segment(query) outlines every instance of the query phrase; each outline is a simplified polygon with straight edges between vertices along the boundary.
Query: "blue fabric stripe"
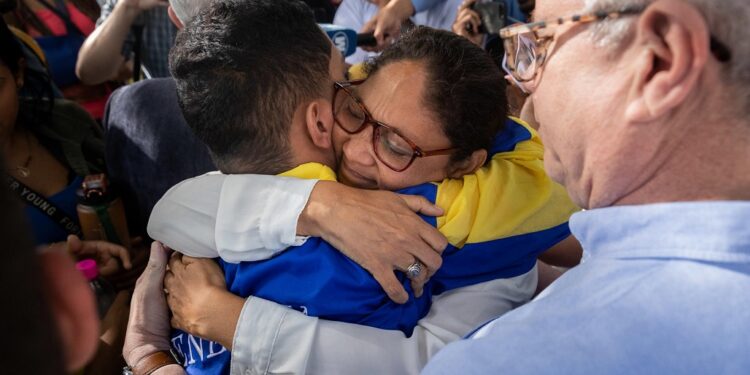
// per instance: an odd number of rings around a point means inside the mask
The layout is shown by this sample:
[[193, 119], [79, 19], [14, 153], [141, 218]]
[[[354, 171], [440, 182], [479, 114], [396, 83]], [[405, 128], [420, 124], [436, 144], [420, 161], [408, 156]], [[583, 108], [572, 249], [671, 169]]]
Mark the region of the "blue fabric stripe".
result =
[[460, 249], [450, 244], [443, 254], [444, 261], [442, 266], [432, 278], [432, 290], [434, 294], [439, 294], [449, 290], [499, 278], [508, 278], [521, 275], [531, 270], [535, 264], [537, 256], [570, 235], [570, 230], [567, 222], [545, 230], [479, 243], [467, 243]]
[[489, 154], [493, 155], [497, 153], [513, 151], [518, 143], [525, 141], [530, 140], [532, 136], [529, 130], [511, 119], [507, 119], [504, 125], [504, 129], [496, 136], [490, 150]]

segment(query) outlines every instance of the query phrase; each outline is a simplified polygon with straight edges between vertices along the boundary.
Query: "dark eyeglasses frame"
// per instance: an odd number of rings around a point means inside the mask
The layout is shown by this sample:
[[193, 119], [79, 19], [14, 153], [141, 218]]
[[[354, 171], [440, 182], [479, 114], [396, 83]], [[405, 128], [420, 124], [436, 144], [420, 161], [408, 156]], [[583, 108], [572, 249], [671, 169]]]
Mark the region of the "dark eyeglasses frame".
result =
[[[386, 166], [396, 172], [403, 172], [411, 166], [416, 158], [428, 157], [429, 156], [450, 154], [456, 150], [456, 148], [448, 148], [436, 150], [424, 150], [395, 128], [384, 123], [374, 119], [370, 112], [364, 104], [349, 88], [362, 84], [366, 80], [356, 80], [352, 81], [334, 82], [334, 93], [332, 103], [332, 111], [335, 123], [345, 132], [352, 135], [360, 132], [369, 125], [373, 126], [372, 146], [376, 156]], [[396, 134], [405, 140], [412, 150], [411, 160], [402, 168], [397, 168], [391, 165], [382, 158], [378, 151], [378, 143], [380, 140], [380, 128], [384, 128]], [[339, 122], [336, 113], [336, 99], [339, 91], [343, 91], [353, 99], [356, 104], [360, 107], [365, 117], [357, 130], [350, 131]]]
[[[586, 14], [561, 17], [551, 20], [546, 20], [523, 24], [517, 24], [506, 27], [499, 31], [500, 38], [505, 41], [516, 36], [521, 33], [531, 32], [534, 34], [537, 51], [537, 65], [532, 77], [524, 79], [516, 74], [516, 58], [508, 48], [511, 43], [505, 43], [505, 56], [503, 61], [504, 67], [517, 83], [523, 83], [533, 81], [542, 69], [547, 56], [548, 48], [555, 36], [554, 31], [550, 35], [540, 36], [539, 32], [546, 28], [554, 28], [563, 24], [576, 23], [591, 23], [606, 20], [611, 20], [639, 14], [645, 10], [646, 6], [639, 5], [626, 7], [618, 11], [599, 11]], [[711, 34], [710, 39], [710, 49], [719, 62], [726, 63], [732, 59], [731, 50]]]

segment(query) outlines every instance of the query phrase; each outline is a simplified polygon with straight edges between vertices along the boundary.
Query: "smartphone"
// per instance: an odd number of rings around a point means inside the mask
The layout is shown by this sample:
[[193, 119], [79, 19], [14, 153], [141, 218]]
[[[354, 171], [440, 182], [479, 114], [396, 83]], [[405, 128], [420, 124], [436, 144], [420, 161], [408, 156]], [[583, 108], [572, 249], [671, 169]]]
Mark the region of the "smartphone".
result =
[[476, 3], [472, 4], [471, 8], [478, 13], [482, 22], [479, 28], [479, 33], [495, 34], [506, 25], [506, 14], [505, 1], [493, 1], [482, 3]]

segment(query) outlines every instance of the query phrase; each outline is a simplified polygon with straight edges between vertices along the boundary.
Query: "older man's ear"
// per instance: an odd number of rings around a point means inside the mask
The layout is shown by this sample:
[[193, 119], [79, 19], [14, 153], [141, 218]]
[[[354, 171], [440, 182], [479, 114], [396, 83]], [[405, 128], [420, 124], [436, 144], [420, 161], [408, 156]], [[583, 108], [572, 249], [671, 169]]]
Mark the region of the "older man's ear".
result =
[[630, 122], [637, 123], [651, 122], [669, 114], [672, 110], [682, 104], [690, 94], [694, 93], [710, 55], [709, 30], [705, 20], [699, 11], [687, 2], [676, 0], [659, 0], [650, 5], [637, 21], [634, 40], [628, 44], [629, 51], [624, 52], [624, 58], [633, 60], [632, 64], [626, 65], [635, 68], [633, 83], [630, 89], [626, 113], [626, 117]]

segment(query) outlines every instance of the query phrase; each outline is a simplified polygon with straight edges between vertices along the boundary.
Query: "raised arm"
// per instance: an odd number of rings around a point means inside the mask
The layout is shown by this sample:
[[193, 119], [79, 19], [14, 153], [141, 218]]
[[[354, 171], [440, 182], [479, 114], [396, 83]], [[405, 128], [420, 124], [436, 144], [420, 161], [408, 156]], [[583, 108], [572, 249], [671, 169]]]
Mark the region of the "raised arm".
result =
[[98, 84], [116, 77], [125, 58], [122, 54], [123, 45], [135, 20], [141, 12], [159, 6], [167, 6], [167, 0], [107, 0], [102, 7], [102, 13], [95, 31], [87, 37], [80, 49], [76, 66], [76, 73], [80, 80], [87, 84]]

